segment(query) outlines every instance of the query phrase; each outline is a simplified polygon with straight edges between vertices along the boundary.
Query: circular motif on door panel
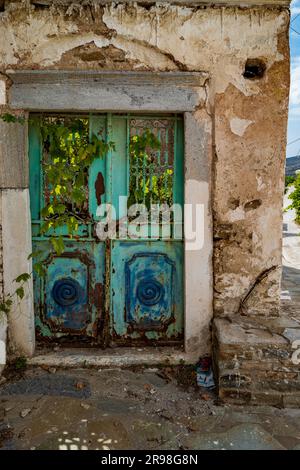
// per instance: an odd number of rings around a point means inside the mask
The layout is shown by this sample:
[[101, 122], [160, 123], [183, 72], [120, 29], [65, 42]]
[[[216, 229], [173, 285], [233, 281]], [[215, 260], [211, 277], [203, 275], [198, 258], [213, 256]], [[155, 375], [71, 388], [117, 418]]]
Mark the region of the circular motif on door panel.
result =
[[76, 281], [72, 279], [68, 278], [64, 278], [55, 282], [52, 291], [52, 296], [56, 303], [62, 306], [70, 306], [74, 304], [79, 300], [80, 296], [81, 288], [80, 284]]
[[151, 280], [144, 280], [139, 282], [137, 289], [137, 296], [140, 302], [148, 306], [152, 306], [158, 303], [161, 299], [163, 295], [164, 291], [162, 284], [152, 278]]

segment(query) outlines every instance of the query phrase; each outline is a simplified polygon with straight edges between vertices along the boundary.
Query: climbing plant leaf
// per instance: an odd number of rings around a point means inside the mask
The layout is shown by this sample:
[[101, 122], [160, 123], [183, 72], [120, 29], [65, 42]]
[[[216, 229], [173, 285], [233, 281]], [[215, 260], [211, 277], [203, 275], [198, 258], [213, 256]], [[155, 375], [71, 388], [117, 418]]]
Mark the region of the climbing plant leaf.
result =
[[88, 195], [88, 178], [89, 168], [95, 159], [104, 157], [109, 150], [114, 148], [114, 144], [106, 141], [101, 135], [89, 135], [89, 123], [87, 118], [77, 118], [64, 116], [60, 117], [41, 117], [40, 125], [43, 149], [43, 159], [42, 163], [44, 176], [45, 192], [45, 205], [40, 212], [44, 220], [40, 228], [41, 234], [49, 236], [53, 248], [58, 255], [64, 251], [64, 239], [61, 235], [61, 229], [67, 228], [66, 236], [73, 237], [76, 233], [80, 223], [87, 224], [90, 220], [87, 201]]
[[22, 274], [18, 276], [15, 280], [15, 282], [19, 283], [28, 281], [30, 279], [31, 275], [28, 273], [22, 273]]

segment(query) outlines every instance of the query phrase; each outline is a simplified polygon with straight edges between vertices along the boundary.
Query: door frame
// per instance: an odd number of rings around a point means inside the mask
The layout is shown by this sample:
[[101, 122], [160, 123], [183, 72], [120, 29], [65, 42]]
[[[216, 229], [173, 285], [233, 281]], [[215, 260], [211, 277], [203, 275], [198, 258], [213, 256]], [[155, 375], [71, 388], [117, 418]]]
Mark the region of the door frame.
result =
[[[184, 350], [187, 357], [197, 357], [210, 352], [211, 346], [210, 324], [213, 316], [212, 221], [211, 196], [212, 122], [208, 107], [209, 76], [205, 72], [153, 72], [35, 71], [16, 71], [9, 74], [13, 84], [8, 93], [8, 104], [11, 110], [21, 110], [25, 112], [78, 112], [182, 113], [184, 118], [184, 219], [186, 224], [191, 211], [195, 209], [196, 204], [201, 205], [203, 212], [203, 244], [199, 247], [190, 243], [185, 234], [184, 247]], [[21, 186], [12, 193], [10, 189], [2, 192], [2, 205], [4, 289], [7, 293], [11, 290], [15, 279], [20, 273], [31, 269], [31, 261], [26, 258], [32, 250], [28, 171], [26, 170]], [[33, 297], [33, 286], [29, 281], [26, 294], [17, 311], [10, 316], [10, 337], [15, 349], [29, 356], [33, 356], [35, 349], [35, 339]], [[10, 123], [9, 139], [13, 135], [16, 145], [10, 146], [10, 141], [6, 142], [7, 158], [16, 163], [19, 172], [22, 167], [28, 168], [28, 149], [27, 126], [21, 132], [19, 123]]]

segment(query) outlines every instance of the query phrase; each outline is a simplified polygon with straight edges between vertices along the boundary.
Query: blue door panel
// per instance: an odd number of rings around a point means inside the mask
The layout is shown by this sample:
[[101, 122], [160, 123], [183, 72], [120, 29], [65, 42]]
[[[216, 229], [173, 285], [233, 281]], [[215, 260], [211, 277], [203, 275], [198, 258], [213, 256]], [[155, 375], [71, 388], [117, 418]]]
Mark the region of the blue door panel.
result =
[[35, 286], [35, 297], [36, 323], [39, 335], [43, 337], [61, 337], [67, 335], [83, 335], [94, 338], [97, 334], [97, 328], [104, 315], [105, 245], [100, 243], [65, 242], [65, 251], [60, 257], [51, 251], [47, 241], [35, 242], [35, 250], [41, 250], [40, 260], [43, 264], [46, 272], [44, 277], [35, 276], [34, 280]]
[[113, 337], [118, 342], [125, 342], [129, 340], [181, 341], [183, 329], [183, 294], [182, 290], [183, 282], [182, 259], [183, 255], [182, 242], [154, 241], [121, 241], [113, 240], [111, 254], [112, 259], [111, 264], [112, 277], [111, 282], [111, 310], [113, 314], [112, 323]]
[[[33, 251], [40, 254], [33, 256], [33, 263], [41, 263], [45, 269], [45, 277], [34, 275], [34, 293], [36, 328], [39, 339], [78, 339], [104, 345], [114, 342], [121, 345], [128, 345], [132, 343], [155, 344], [182, 343], [184, 315], [183, 268], [183, 242], [174, 238], [174, 227], [170, 232], [168, 239], [146, 239], [149, 233], [148, 227], [134, 241], [130, 236], [130, 229], [127, 238], [99, 241], [96, 236], [95, 224], [99, 218], [96, 211], [103, 203], [112, 204], [115, 209], [116, 227], [126, 217], [128, 202], [149, 204], [154, 202], [183, 205], [183, 121], [181, 116], [137, 116], [107, 113], [87, 116], [90, 138], [95, 135], [115, 144], [105, 157], [95, 159], [89, 169], [86, 184], [87, 197], [84, 216], [79, 218], [78, 229], [75, 236], [69, 237], [67, 226], [41, 234], [41, 226], [44, 222], [40, 212], [45, 204], [47, 184], [42, 163], [44, 152], [40, 128], [42, 116], [33, 116], [29, 128], [30, 194], [32, 221]], [[143, 135], [146, 129], [152, 131], [162, 146], [154, 152], [150, 149], [135, 155], [131, 150], [132, 139]], [[65, 250], [59, 257], [54, 251], [49, 239], [52, 235], [64, 237]], [[161, 223], [157, 221], [158, 237], [162, 238]]]

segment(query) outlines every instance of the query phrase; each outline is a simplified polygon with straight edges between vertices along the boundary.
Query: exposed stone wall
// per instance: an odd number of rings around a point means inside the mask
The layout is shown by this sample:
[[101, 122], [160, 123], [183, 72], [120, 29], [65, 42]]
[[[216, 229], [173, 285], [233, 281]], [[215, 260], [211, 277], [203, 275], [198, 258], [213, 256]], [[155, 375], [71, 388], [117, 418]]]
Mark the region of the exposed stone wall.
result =
[[[6, 363], [6, 352], [7, 330], [7, 320], [6, 315], [2, 312], [0, 312], [0, 377]], [[2, 302], [4, 296], [3, 275], [3, 254], [2, 231], [2, 192], [0, 189], [0, 302]]]
[[[86, 6], [76, 2], [61, 7], [58, 2], [46, 2], [6, 1], [6, 9], [0, 16], [0, 34], [2, 46], [0, 52], [0, 72], [9, 74], [10, 69], [100, 69], [164, 71], [208, 71], [206, 111], [213, 119], [213, 141], [214, 153], [212, 173], [212, 206], [214, 218], [214, 263], [215, 315], [247, 314], [274, 315], [278, 314], [281, 255], [281, 202], [283, 187], [287, 110], [289, 81], [288, 10], [279, 6], [241, 8], [237, 7], [187, 6], [164, 4], [146, 6], [130, 4], [101, 5], [95, 1]], [[248, 59], [258, 59], [260, 78], [251, 78], [245, 68]]]
[[2, 193], [0, 190], [0, 302], [3, 297], [3, 253], [2, 234]]
[[[7, 328], [7, 320], [3, 313], [0, 312], [0, 376], [4, 368], [6, 361], [6, 357], [7, 356], [3, 357], [4, 349], [6, 354], [6, 342], [7, 334], [6, 336]], [[2, 225], [2, 191], [0, 188], [0, 302], [2, 302], [4, 298], [3, 272], [3, 251], [2, 232], [3, 234]], [[4, 106], [6, 102], [6, 91], [5, 80], [0, 78], [0, 105]], [[1, 141], [1, 134], [0, 136], [0, 143]], [[0, 172], [3, 171], [1, 167]]]
[[259, 404], [263, 403], [283, 407], [299, 407], [300, 401], [300, 377], [299, 373], [300, 355], [300, 324], [298, 311], [297, 317], [284, 316], [279, 318], [267, 319], [259, 317], [248, 319], [244, 317], [236, 318], [234, 322], [221, 318], [215, 320], [213, 332], [215, 369], [220, 398], [231, 403]]
[[[32, 273], [31, 261], [28, 257], [32, 250], [31, 245], [31, 225], [29, 203], [29, 172], [27, 142], [28, 127], [26, 123], [8, 123], [0, 119], [0, 299], [14, 293], [17, 285], [15, 281], [16, 277], [23, 273]], [[22, 300], [13, 297], [13, 302], [8, 317], [8, 323], [5, 319], [0, 324], [0, 341], [6, 343], [8, 325], [9, 347], [10, 353], [23, 354], [30, 356], [34, 353], [34, 320], [33, 315], [29, 316], [28, 312], [33, 313], [32, 278], [25, 284], [25, 294]], [[4, 75], [0, 75], [0, 109], [2, 113], [9, 112], [6, 99], [9, 82]], [[0, 363], [0, 372], [2, 367]]]
[[[3, 253], [2, 234], [2, 192], [0, 189], [0, 301], [3, 297]], [[1, 75], [0, 78], [0, 106], [5, 106], [6, 102], [6, 80], [1, 78]], [[3, 169], [1, 168], [0, 172], [2, 173]], [[1, 141], [1, 135], [0, 137], [0, 143]]]

